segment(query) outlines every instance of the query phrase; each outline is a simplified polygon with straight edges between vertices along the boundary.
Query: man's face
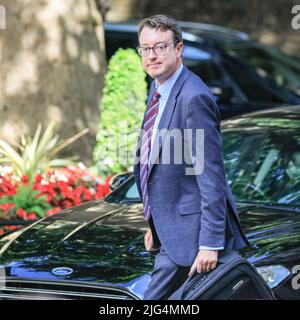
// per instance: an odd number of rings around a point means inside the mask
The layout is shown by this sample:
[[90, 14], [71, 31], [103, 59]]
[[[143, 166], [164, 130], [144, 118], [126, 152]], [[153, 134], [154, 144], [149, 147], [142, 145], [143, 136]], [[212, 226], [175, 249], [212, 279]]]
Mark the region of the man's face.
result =
[[140, 47], [152, 47], [158, 44], [168, 44], [168, 45], [164, 53], [160, 54], [155, 54], [151, 48], [150, 52], [148, 56], [142, 56], [142, 60], [143, 66], [148, 75], [153, 78], [157, 80], [158, 84], [161, 84], [169, 78], [176, 70], [181, 63], [181, 55], [183, 47], [182, 43], [171, 42], [174, 40], [172, 31], [169, 30], [165, 31], [156, 30], [148, 27], [144, 27], [141, 32], [139, 39], [139, 43]]

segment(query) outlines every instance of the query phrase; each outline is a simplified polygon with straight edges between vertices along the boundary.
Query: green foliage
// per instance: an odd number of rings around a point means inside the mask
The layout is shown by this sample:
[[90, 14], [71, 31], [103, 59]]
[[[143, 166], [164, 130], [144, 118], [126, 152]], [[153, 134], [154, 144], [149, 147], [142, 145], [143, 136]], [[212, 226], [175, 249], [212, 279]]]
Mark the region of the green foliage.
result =
[[104, 175], [108, 175], [125, 170], [134, 163], [134, 151], [140, 127], [140, 121], [143, 115], [147, 93], [146, 75], [143, 69], [139, 55], [132, 49], [119, 49], [112, 57], [109, 62], [108, 69], [105, 80], [106, 80], [101, 105], [101, 112], [99, 128], [96, 145], [94, 149], [94, 162], [100, 173]]
[[0, 204], [13, 203], [14, 205], [12, 210], [16, 213], [18, 209], [22, 209], [29, 213], [33, 212], [41, 218], [45, 217], [46, 211], [52, 207], [46, 202], [46, 195], [38, 196], [39, 192], [38, 190], [33, 190], [31, 185], [19, 185], [16, 194], [7, 196], [0, 197]]
[[35, 174], [44, 172], [49, 169], [55, 167], [61, 167], [66, 166], [72, 163], [72, 161], [67, 159], [55, 159], [56, 155], [64, 148], [72, 143], [83, 135], [87, 133], [89, 129], [84, 129], [72, 137], [64, 140], [58, 141], [59, 137], [54, 132], [54, 123], [51, 122], [42, 135], [42, 125], [39, 123], [33, 138], [29, 136], [22, 135], [20, 145], [14, 147], [0, 138], [0, 163], [5, 163], [9, 165], [13, 168], [14, 174], [20, 177], [27, 176], [31, 183]]

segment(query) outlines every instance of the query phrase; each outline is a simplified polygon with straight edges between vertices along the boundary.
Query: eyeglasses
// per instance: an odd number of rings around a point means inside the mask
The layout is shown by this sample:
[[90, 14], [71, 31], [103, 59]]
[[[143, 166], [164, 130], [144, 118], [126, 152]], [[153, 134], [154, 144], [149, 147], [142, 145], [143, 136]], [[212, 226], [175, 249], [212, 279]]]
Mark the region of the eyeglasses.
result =
[[178, 42], [178, 40], [174, 40], [168, 43], [161, 43], [154, 45], [156, 46], [150, 47], [142, 47], [138, 46], [136, 49], [138, 52], [140, 56], [144, 57], [149, 55], [152, 48], [154, 54], [159, 55], [161, 55], [165, 53], [167, 48], [171, 43]]

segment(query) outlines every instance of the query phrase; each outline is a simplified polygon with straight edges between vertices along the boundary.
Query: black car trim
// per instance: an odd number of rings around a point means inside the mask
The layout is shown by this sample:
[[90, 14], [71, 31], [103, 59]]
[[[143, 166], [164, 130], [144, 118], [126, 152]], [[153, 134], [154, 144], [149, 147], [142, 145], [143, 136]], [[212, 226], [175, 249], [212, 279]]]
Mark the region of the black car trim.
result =
[[[20, 297], [19, 293], [40, 294], [44, 296], [48, 294], [54, 296], [58, 298], [57, 296], [62, 296], [73, 297], [78, 299], [79, 297], [86, 298], [112, 299], [125, 300], [131, 299], [138, 300], [139, 298], [134, 294], [128, 290], [122, 287], [105, 285], [96, 283], [86, 283], [74, 281], [60, 280], [62, 281], [50, 280], [43, 280], [29, 279], [17, 278], [19, 279], [11, 278], [7, 278], [5, 287], [0, 288], [0, 298], [3, 297], [9, 298], [11, 299]], [[52, 287], [57, 286], [61, 288], [61, 290], [48, 289]], [[99, 293], [95, 292], [88, 292], [88, 289], [99, 290]], [[15, 292], [18, 294], [16, 296], [8, 294], [7, 292]], [[112, 292], [111, 294], [105, 293], [101, 293], [101, 289], [110, 292]], [[30, 287], [29, 285], [40, 286], [41, 288]], [[87, 292], [78, 291], [78, 289], [85, 289]], [[25, 296], [25, 299], [30, 297], [30, 299], [35, 298], [29, 295], [30, 296]], [[75, 289], [74, 291], [70, 290], [72, 287], [77, 288], [77, 292]], [[8, 286], [13, 283], [16, 286]], [[35, 297], [38, 299], [46, 297]], [[46, 290], [41, 287], [45, 286]], [[64, 291], [63, 288], [68, 289]], [[21, 294], [21, 300], [23, 297]]]

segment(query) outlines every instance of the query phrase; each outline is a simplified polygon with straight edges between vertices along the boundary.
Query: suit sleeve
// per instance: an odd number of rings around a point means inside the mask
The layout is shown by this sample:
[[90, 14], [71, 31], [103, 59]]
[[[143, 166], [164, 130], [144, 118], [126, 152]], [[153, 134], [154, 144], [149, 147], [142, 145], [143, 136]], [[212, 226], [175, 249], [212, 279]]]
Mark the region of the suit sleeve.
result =
[[[220, 132], [220, 117], [218, 108], [212, 96], [204, 93], [193, 96], [188, 102], [186, 112], [186, 126], [192, 132], [189, 150], [190, 157], [194, 158], [191, 168], [196, 178], [200, 193], [201, 199], [201, 225], [199, 237], [199, 247], [206, 247], [225, 248], [225, 227], [227, 210], [226, 205], [227, 190], [226, 189], [226, 175], [224, 166], [222, 140]], [[202, 129], [203, 143], [200, 143], [196, 133], [197, 129]], [[199, 164], [202, 160], [202, 171], [199, 172]]]

